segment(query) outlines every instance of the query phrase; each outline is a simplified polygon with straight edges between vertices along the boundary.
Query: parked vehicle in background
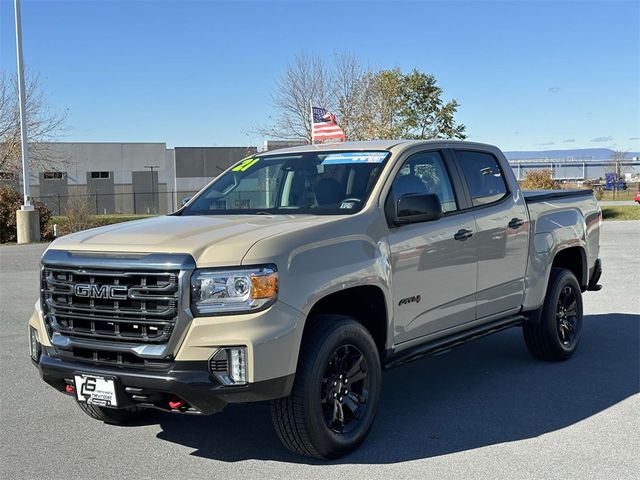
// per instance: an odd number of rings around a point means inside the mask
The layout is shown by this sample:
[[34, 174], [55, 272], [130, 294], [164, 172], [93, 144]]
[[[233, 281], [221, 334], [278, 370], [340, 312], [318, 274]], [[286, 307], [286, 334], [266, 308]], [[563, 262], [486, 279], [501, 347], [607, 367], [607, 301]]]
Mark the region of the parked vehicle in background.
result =
[[[295, 453], [320, 458], [334, 458], [349, 453], [364, 441], [376, 416], [381, 388], [381, 371], [510, 327], [522, 327], [527, 348], [536, 359], [566, 361], [578, 349], [583, 325], [582, 293], [600, 288], [599, 234], [602, 214], [591, 190], [522, 191], [502, 152], [496, 147], [466, 141], [384, 141], [296, 147], [252, 156], [229, 168], [174, 214], [72, 234], [54, 241], [42, 257], [41, 298], [29, 322], [32, 358], [45, 382], [74, 398], [85, 413], [108, 424], [133, 422], [150, 409], [197, 415], [216, 413], [230, 403], [270, 400], [273, 423], [281, 442]], [[224, 439], [224, 431], [211, 434]]]
[[627, 184], [625, 180], [621, 177], [615, 173], [605, 173], [605, 183], [603, 187], [604, 190], [627, 190]]
[[635, 202], [640, 204], [640, 191], [637, 191], [635, 194], [635, 199], [634, 197]]

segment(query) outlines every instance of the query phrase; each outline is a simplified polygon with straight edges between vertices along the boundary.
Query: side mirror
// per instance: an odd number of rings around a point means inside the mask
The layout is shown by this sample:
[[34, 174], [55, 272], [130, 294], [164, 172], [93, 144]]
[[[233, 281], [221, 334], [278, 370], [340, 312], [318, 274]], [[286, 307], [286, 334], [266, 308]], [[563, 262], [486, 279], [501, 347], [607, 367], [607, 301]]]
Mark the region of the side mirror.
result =
[[443, 215], [441, 203], [438, 196], [434, 194], [407, 194], [402, 196], [398, 199], [395, 211], [391, 213], [392, 218], [390, 219], [393, 224], [398, 225], [423, 222], [439, 219]]
[[181, 207], [183, 207], [194, 197], [185, 197], [181, 199], [180, 204]]

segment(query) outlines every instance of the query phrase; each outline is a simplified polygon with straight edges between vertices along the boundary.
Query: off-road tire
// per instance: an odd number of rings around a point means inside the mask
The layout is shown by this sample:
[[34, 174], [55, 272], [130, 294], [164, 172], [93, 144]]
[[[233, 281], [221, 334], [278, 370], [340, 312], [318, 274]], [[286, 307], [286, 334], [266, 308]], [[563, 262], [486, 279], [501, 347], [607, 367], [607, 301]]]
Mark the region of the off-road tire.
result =
[[124, 425], [135, 424], [148, 417], [150, 413], [148, 409], [138, 407], [134, 407], [125, 409], [120, 409], [106, 408], [88, 404], [85, 402], [76, 402], [80, 409], [89, 416], [97, 420], [99, 420], [109, 424], [120, 425]]
[[[271, 401], [271, 416], [278, 437], [287, 448], [296, 453], [322, 459], [336, 458], [354, 451], [365, 439], [375, 418], [381, 387], [381, 369], [379, 352], [368, 330], [352, 317], [333, 315], [320, 315], [308, 319], [309, 323], [303, 338], [294, 385], [289, 397]], [[336, 405], [333, 388], [342, 388], [343, 383], [335, 384], [346, 380], [344, 388], [350, 395], [345, 395], [344, 403], [357, 396], [358, 402], [367, 397], [363, 403], [350, 403], [351, 407]], [[348, 384], [348, 375], [339, 375], [345, 380], [327, 381], [329, 377], [337, 379], [335, 372], [327, 376], [328, 371], [340, 371], [352, 361], [354, 366], [348, 369], [352, 372], [358, 369], [358, 373], [352, 375], [353, 382]], [[336, 430], [339, 421], [334, 423], [337, 409], [342, 411], [342, 433]], [[352, 407], [357, 404], [361, 417], [352, 416]], [[361, 395], [355, 394], [360, 381]], [[343, 361], [339, 359], [340, 352], [345, 352]], [[365, 372], [365, 380], [356, 380]], [[333, 420], [326, 418], [333, 415]], [[332, 397], [331, 403], [326, 399]], [[353, 385], [354, 390], [348, 390]]]
[[[569, 359], [576, 351], [580, 341], [583, 321], [583, 306], [580, 286], [574, 274], [569, 270], [561, 268], [552, 268], [543, 306], [540, 310], [532, 313], [523, 325], [523, 333], [528, 350], [534, 357], [546, 361], [563, 361]], [[568, 334], [566, 328], [561, 329], [559, 325], [563, 318], [568, 318], [561, 310], [561, 302], [569, 288], [575, 300], [575, 314], [572, 318], [573, 325], [572, 338], [568, 341], [566, 335], [563, 340], [563, 336]]]

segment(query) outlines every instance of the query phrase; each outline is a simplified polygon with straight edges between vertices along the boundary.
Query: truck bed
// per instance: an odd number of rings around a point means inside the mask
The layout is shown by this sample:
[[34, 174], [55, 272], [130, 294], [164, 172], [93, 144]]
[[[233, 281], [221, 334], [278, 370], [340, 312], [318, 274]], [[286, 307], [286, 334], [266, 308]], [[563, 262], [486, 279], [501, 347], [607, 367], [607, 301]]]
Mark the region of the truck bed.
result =
[[599, 252], [599, 232], [601, 212], [592, 189], [575, 189], [571, 190], [538, 190], [522, 191], [529, 213], [529, 217], [532, 227], [532, 233], [527, 272], [527, 290], [524, 307], [533, 308], [541, 303], [545, 295], [550, 268], [557, 253], [565, 248], [580, 247], [584, 253], [583, 278], [578, 279], [582, 285], [586, 285], [595, 267]]

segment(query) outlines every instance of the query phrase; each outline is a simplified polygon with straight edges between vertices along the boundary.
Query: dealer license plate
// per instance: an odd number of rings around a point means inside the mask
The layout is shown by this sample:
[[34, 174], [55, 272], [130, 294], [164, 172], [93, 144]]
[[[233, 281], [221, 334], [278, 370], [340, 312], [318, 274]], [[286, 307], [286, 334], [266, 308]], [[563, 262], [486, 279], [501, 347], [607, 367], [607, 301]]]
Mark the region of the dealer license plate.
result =
[[75, 384], [78, 401], [98, 406], [111, 407], [118, 407], [116, 394], [115, 381], [114, 379], [91, 375], [82, 375], [75, 375]]

